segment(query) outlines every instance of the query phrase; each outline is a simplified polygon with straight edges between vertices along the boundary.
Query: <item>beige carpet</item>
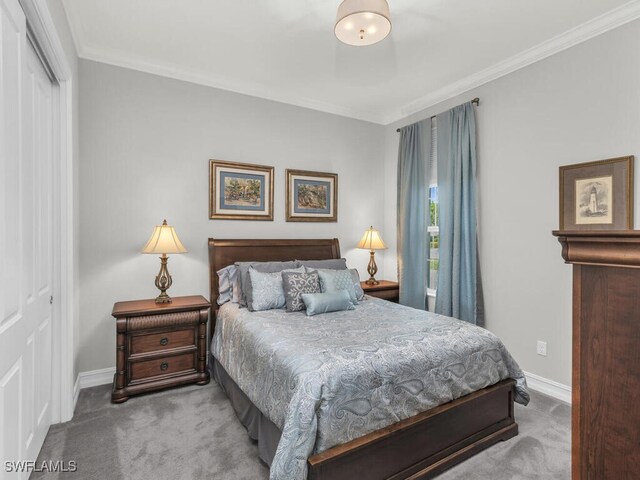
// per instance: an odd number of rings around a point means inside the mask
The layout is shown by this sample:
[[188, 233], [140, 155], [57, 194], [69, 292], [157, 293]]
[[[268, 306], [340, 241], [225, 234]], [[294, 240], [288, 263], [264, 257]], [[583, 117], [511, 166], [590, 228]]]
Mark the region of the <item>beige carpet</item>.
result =
[[[164, 479], [184, 479], [247, 480], [268, 478], [268, 468], [257, 459], [257, 448], [237, 419], [224, 393], [213, 381], [206, 387], [191, 386], [133, 398], [121, 405], [110, 404], [110, 386], [95, 387], [81, 392], [73, 421], [51, 427], [38, 460], [76, 460], [78, 472], [65, 474], [33, 473], [31, 479]], [[516, 418], [520, 427], [520, 435], [506, 442], [501, 442], [441, 475], [438, 480], [486, 479], [491, 480], [538, 479], [570, 479], [570, 409], [567, 405], [532, 391], [532, 400], [528, 407], [516, 406]]]

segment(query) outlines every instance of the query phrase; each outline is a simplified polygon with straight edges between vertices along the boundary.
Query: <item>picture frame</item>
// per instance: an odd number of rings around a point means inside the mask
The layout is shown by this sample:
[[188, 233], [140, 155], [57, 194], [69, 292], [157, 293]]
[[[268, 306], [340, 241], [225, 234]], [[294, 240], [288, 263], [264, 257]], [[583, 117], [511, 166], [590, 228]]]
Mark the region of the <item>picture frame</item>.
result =
[[209, 219], [240, 220], [252, 220], [273, 221], [273, 207], [274, 167], [244, 163], [215, 160], [210, 160]]
[[634, 156], [626, 156], [597, 161], [564, 166], [559, 167], [559, 198], [560, 230], [633, 230], [634, 184]]
[[338, 175], [333, 173], [286, 169], [286, 222], [337, 222], [338, 208]]

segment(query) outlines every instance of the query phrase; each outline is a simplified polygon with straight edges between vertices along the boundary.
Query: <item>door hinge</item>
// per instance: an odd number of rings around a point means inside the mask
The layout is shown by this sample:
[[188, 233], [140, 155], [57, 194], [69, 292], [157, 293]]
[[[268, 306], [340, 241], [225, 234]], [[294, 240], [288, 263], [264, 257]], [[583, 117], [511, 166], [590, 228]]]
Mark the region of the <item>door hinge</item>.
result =
[[53, 304], [53, 296], [50, 296], [50, 300], [49, 303], [52, 304]]

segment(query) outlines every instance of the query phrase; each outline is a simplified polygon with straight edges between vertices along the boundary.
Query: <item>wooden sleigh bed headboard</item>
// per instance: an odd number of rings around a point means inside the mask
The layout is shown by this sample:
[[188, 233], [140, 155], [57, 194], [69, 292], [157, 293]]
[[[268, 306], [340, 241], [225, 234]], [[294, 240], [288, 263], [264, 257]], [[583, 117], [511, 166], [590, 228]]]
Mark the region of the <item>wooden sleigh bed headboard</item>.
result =
[[278, 261], [335, 259], [340, 258], [340, 250], [338, 238], [328, 239], [217, 239], [209, 238], [208, 244], [210, 275], [210, 301], [213, 306], [209, 323], [209, 342], [214, 332], [217, 309], [217, 299], [219, 295], [219, 289], [217, 271], [238, 261]]

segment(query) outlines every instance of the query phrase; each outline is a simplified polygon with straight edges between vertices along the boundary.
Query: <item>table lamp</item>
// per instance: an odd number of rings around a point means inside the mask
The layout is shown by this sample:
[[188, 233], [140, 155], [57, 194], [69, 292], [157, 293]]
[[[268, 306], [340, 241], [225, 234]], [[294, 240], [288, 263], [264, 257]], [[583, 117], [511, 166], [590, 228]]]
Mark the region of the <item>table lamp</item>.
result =
[[187, 251], [179, 239], [173, 226], [168, 225], [165, 219], [162, 225], [155, 226], [154, 230], [149, 240], [142, 250], [143, 254], [160, 254], [161, 266], [160, 271], [155, 280], [155, 284], [161, 293], [154, 301], [158, 304], [170, 303], [172, 300], [165, 291], [172, 285], [172, 278], [167, 269], [168, 254], [186, 253]]
[[366, 230], [364, 235], [357, 246], [357, 248], [370, 250], [370, 258], [367, 270], [370, 276], [370, 278], [365, 282], [369, 285], [377, 285], [380, 283], [375, 278], [378, 269], [374, 259], [375, 251], [376, 250], [388, 249], [380, 236], [379, 232], [371, 227]]

